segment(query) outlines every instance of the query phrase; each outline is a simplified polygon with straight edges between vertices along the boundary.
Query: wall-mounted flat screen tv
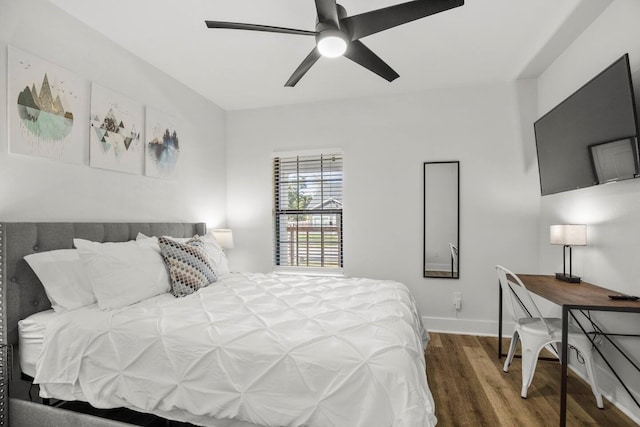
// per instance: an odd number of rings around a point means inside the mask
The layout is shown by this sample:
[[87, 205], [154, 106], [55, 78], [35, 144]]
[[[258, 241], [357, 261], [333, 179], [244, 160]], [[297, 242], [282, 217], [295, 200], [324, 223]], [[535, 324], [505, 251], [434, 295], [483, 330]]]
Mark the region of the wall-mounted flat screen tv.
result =
[[540, 118], [534, 124], [542, 196], [635, 177], [640, 174], [638, 154], [638, 128], [635, 102], [628, 55], [625, 54], [557, 106]]

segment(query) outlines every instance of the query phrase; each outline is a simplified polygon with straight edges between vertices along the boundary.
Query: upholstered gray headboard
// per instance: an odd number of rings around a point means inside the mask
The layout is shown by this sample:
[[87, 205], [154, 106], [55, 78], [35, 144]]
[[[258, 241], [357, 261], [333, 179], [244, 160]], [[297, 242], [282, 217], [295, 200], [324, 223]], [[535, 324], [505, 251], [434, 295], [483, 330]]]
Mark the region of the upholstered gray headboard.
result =
[[175, 237], [190, 237], [196, 234], [203, 235], [206, 231], [206, 225], [202, 223], [71, 223], [40, 223], [9, 222], [0, 224], [0, 251], [2, 273], [0, 285], [7, 313], [0, 313], [7, 316], [5, 324], [8, 344], [16, 345], [18, 341], [18, 321], [34, 313], [48, 309], [51, 305], [38, 278], [24, 260], [24, 256], [32, 253], [57, 249], [66, 249], [73, 248], [73, 238], [80, 238], [100, 242], [117, 242], [135, 239], [139, 232], [149, 236], [165, 235]]

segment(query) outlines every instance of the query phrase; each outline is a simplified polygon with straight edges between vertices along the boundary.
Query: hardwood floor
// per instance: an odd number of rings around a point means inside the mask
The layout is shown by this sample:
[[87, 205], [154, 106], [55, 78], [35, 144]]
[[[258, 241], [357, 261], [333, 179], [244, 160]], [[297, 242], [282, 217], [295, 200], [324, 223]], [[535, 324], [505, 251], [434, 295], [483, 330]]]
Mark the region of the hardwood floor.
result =
[[[560, 363], [551, 361], [539, 361], [527, 399], [520, 398], [521, 380], [520, 359], [514, 359], [508, 374], [501, 371], [504, 360], [497, 357], [497, 338], [447, 334], [431, 333], [431, 339], [426, 352], [428, 381], [435, 401], [438, 427], [458, 426], [525, 427], [559, 426], [560, 378]], [[598, 409], [589, 385], [571, 372], [568, 381], [567, 426], [609, 426], [624, 427], [638, 425], [605, 399], [604, 409]], [[502, 349], [508, 349], [508, 340], [504, 340]]]

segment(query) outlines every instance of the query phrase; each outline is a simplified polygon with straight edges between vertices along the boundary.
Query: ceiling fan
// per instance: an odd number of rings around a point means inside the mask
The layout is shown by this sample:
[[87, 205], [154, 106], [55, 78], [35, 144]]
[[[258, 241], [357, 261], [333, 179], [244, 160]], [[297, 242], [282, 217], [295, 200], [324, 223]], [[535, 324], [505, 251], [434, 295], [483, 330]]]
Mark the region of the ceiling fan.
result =
[[205, 21], [208, 28], [249, 30], [300, 35], [315, 36], [316, 45], [284, 85], [293, 88], [321, 56], [332, 57], [344, 56], [375, 73], [390, 82], [400, 76], [392, 68], [362, 43], [359, 39], [384, 30], [463, 5], [465, 0], [415, 0], [348, 17], [345, 8], [332, 0], [315, 0], [317, 15], [315, 31], [311, 31], [263, 25], [215, 21]]

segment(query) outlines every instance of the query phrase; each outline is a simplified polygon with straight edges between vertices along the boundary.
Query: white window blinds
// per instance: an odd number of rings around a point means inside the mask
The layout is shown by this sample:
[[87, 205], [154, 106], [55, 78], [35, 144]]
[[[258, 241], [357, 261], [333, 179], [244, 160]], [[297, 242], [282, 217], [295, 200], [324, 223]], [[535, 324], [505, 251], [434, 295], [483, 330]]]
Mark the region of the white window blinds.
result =
[[343, 269], [343, 225], [342, 214], [343, 192], [343, 163], [341, 153], [302, 156], [278, 157], [273, 158], [274, 198], [274, 266], [279, 267], [289, 267], [321, 269]]

